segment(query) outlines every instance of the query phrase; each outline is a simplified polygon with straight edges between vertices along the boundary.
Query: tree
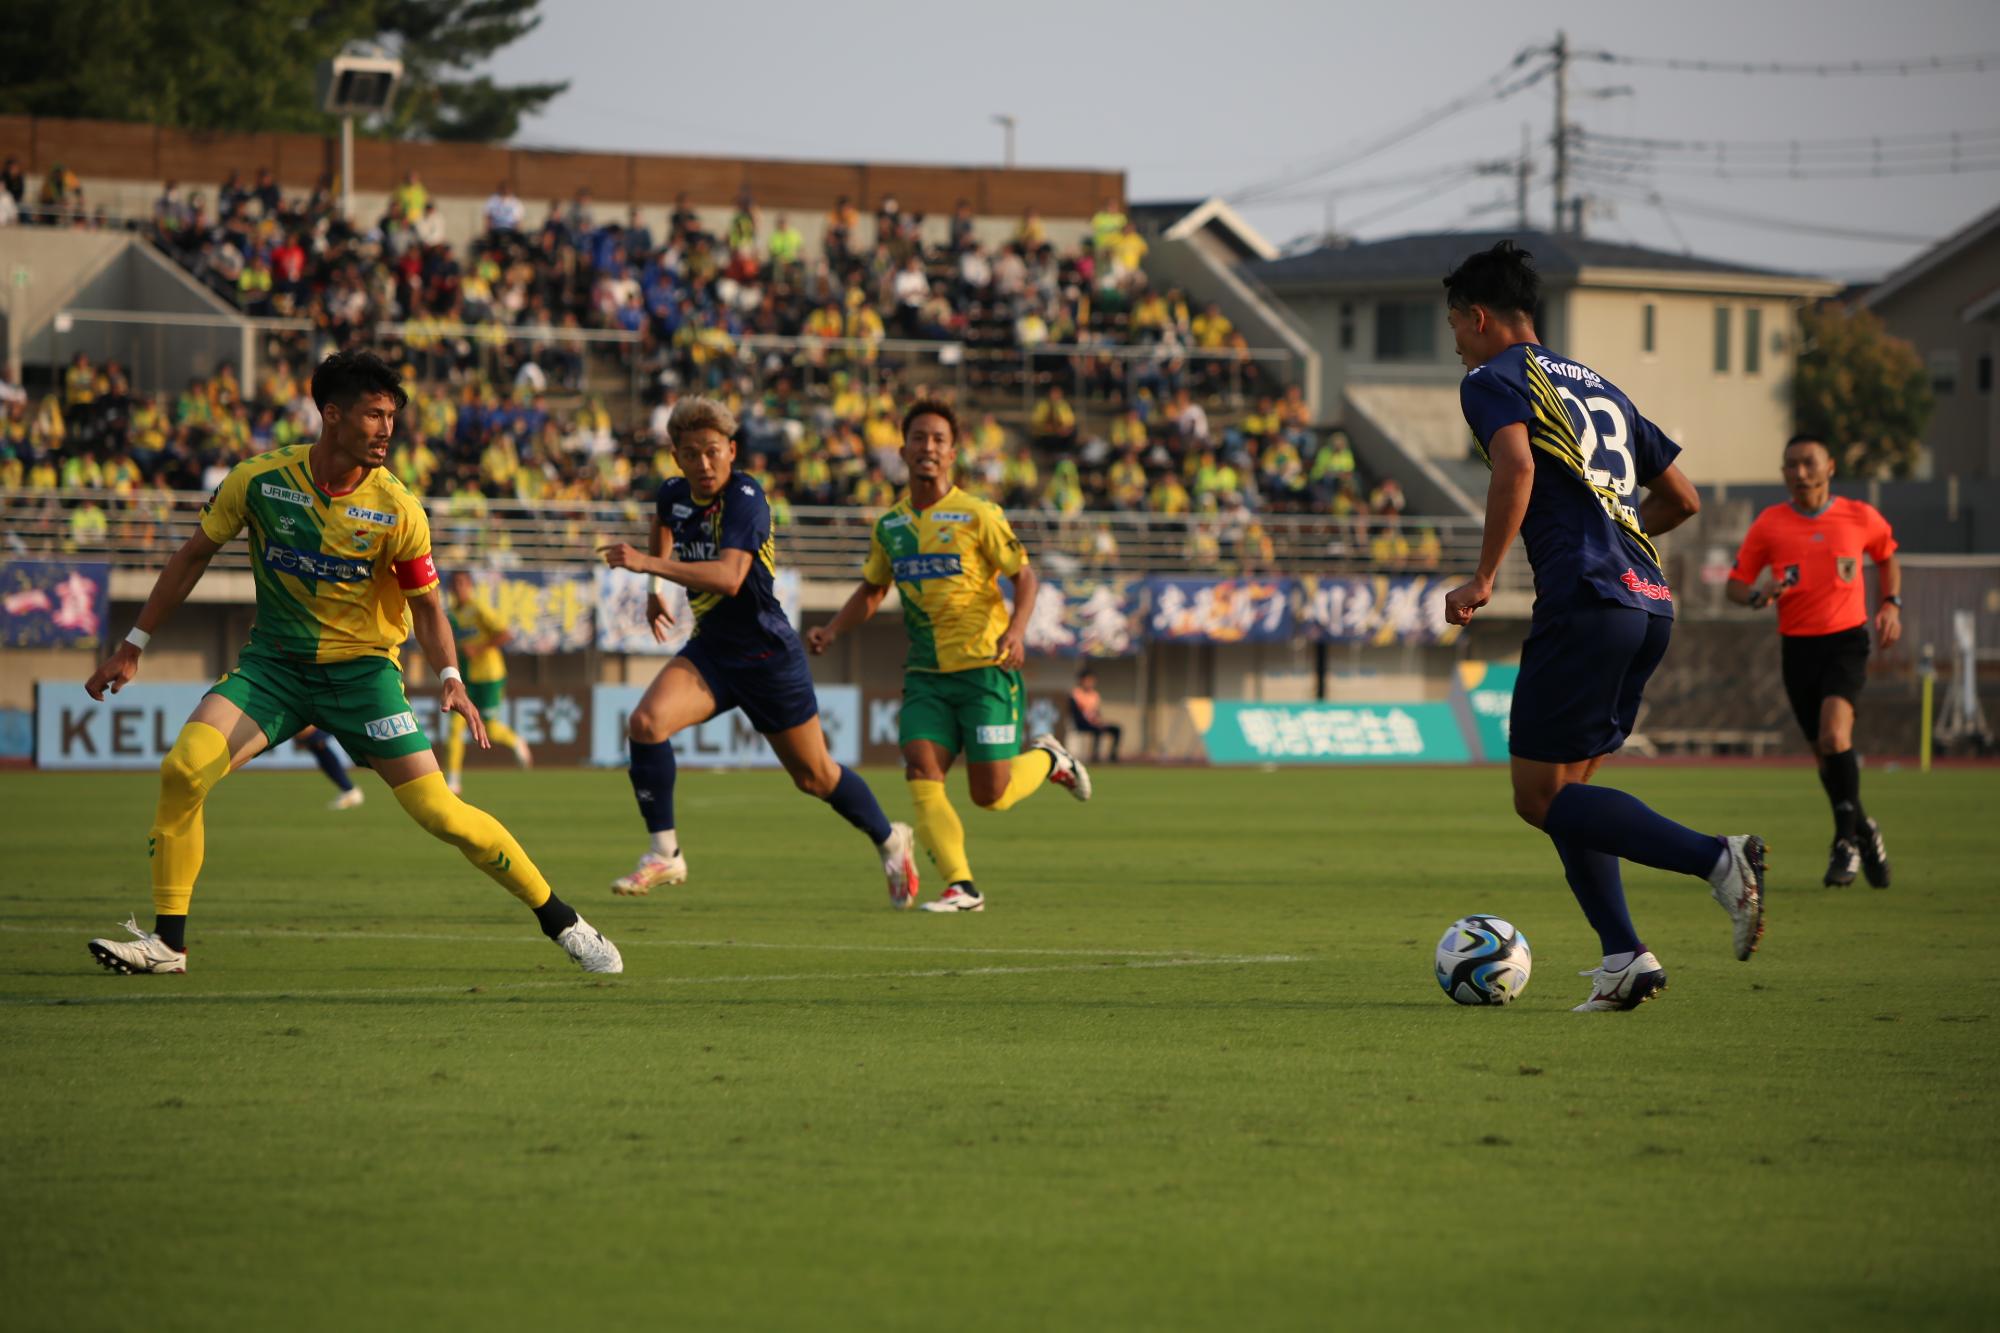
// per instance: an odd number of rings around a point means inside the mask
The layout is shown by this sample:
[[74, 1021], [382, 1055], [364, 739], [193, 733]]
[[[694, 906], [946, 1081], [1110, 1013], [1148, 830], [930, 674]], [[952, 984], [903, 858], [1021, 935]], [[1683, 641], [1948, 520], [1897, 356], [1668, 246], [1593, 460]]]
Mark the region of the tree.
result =
[[501, 86], [487, 76], [461, 76], [539, 26], [538, 0], [376, 0], [375, 9], [380, 38], [393, 47], [406, 68], [386, 129], [397, 137], [422, 137], [461, 142], [497, 142], [513, 138], [524, 115], [533, 113], [569, 87], [567, 81]]
[[164, 5], [151, 0], [18, 0], [8, 5], [7, 39], [0, 42], [0, 113], [127, 121], [206, 131], [333, 133], [336, 123], [317, 109], [315, 75], [320, 63], [356, 38], [371, 38], [394, 50], [405, 63], [405, 76], [390, 116], [375, 130], [395, 136], [484, 142], [503, 141], [517, 133], [520, 121], [566, 89], [567, 83], [504, 85], [470, 71], [539, 26], [538, 0], [211, 0], [207, 5]]
[[1793, 382], [1793, 402], [1796, 430], [1823, 436], [1844, 472], [1860, 478], [1911, 475], [1920, 459], [1922, 437], [1935, 403], [1924, 366], [1912, 344], [1889, 334], [1879, 316], [1868, 310], [1829, 301], [1801, 311], [1802, 344]]

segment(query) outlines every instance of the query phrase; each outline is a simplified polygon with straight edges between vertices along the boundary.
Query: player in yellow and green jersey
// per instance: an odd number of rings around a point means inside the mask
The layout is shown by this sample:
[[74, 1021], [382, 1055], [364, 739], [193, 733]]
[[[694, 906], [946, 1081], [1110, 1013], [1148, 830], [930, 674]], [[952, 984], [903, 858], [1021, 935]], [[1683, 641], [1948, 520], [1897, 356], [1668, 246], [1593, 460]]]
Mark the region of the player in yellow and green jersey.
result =
[[423, 829], [454, 847], [533, 910], [543, 931], [588, 972], [622, 972], [618, 950], [554, 893], [514, 838], [493, 817], [462, 802], [447, 787], [404, 694], [398, 648], [412, 632], [443, 682], [442, 707], [463, 716], [482, 747], [487, 733], [461, 676], [433, 562], [428, 523], [421, 505], [385, 467], [395, 416], [407, 399], [395, 372], [371, 352], [351, 349], [326, 359], [312, 377], [312, 395], [324, 422], [318, 441], [254, 456], [233, 468], [203, 510], [200, 527], [168, 561], [126, 641], [95, 671], [85, 688], [97, 700], [132, 680], [148, 640], [187, 598], [217, 552], [248, 527], [257, 604], [254, 626], [237, 665], [205, 694], [162, 763], [160, 792], [149, 843], [155, 917], [153, 931], [128, 922], [133, 941], [94, 939], [88, 949], [101, 965], [117, 973], [185, 973], [187, 913], [204, 854], [203, 806], [214, 785], [261, 752], [313, 725], [331, 733], [350, 754], [382, 775], [400, 804]]
[[[511, 749], [522, 768], [532, 766], [532, 754], [528, 744], [502, 721], [507, 675], [503, 649], [514, 636], [497, 609], [478, 597], [473, 575], [462, 570], [451, 575], [449, 619], [457, 648], [462, 657], [468, 696], [481, 713], [490, 740]], [[467, 722], [455, 712], [448, 721], [444, 770], [449, 790], [461, 792]]]
[[[829, 624], [807, 632], [810, 651], [823, 654], [842, 634], [874, 614], [893, 583], [899, 592], [909, 643], [899, 730], [919, 838], [950, 885], [939, 899], [922, 904], [928, 912], [982, 911], [984, 906], [967, 858], [963, 825], [945, 793], [945, 777], [958, 754], [965, 754], [972, 798], [980, 808], [1004, 812], [1051, 780], [1085, 801], [1092, 794], [1088, 771], [1052, 736], [1039, 736], [1022, 751], [1024, 637], [1039, 587], [1035, 571], [1000, 507], [955, 487], [958, 420], [949, 404], [922, 398], [903, 416], [903, 458], [910, 471], [909, 492], [874, 525], [862, 582]], [[1010, 617], [998, 582], [1005, 577], [1014, 584], [1014, 609]]]

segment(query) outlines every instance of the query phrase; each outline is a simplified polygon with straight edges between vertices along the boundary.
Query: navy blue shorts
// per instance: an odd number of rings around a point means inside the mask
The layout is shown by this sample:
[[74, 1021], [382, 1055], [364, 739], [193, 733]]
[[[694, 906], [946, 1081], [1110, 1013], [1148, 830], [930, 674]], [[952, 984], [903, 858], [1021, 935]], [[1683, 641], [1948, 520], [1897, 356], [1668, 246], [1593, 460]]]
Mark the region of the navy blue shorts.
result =
[[757, 733], [768, 735], [800, 726], [818, 716], [817, 699], [804, 647], [796, 642], [762, 656], [746, 658], [709, 651], [698, 637], [687, 644], [678, 656], [695, 667], [716, 699], [718, 716], [732, 708], [740, 709]]
[[1524, 646], [1510, 715], [1509, 754], [1546, 763], [1568, 763], [1594, 758], [1620, 749], [1635, 725], [1644, 688], [1666, 652], [1672, 632], [1672, 619], [1608, 601], [1600, 606], [1568, 610], [1534, 624]]

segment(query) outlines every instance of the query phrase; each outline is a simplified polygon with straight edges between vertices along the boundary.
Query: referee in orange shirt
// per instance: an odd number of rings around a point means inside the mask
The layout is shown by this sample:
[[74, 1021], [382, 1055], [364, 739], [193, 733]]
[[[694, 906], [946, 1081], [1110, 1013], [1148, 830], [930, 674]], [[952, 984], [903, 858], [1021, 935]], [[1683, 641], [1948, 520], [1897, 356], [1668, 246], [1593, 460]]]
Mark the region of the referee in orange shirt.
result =
[[[1787, 442], [1782, 470], [1791, 499], [1761, 512], [1746, 535], [1726, 588], [1731, 601], [1759, 608], [1777, 602], [1784, 686], [1797, 719], [1818, 757], [1820, 779], [1832, 806], [1836, 831], [1824, 883], [1830, 886], [1852, 885], [1859, 868], [1874, 888], [1888, 888], [1891, 867], [1877, 822], [1866, 815], [1860, 800], [1858, 760], [1852, 748], [1855, 699], [1864, 683], [1870, 643], [1861, 558], [1865, 553], [1878, 567], [1880, 597], [1873, 624], [1880, 646], [1886, 650], [1900, 638], [1900, 573], [1894, 536], [1886, 519], [1871, 505], [1829, 493], [1835, 466], [1825, 441], [1806, 433]], [[1768, 589], [1752, 586], [1768, 566], [1776, 578]]]

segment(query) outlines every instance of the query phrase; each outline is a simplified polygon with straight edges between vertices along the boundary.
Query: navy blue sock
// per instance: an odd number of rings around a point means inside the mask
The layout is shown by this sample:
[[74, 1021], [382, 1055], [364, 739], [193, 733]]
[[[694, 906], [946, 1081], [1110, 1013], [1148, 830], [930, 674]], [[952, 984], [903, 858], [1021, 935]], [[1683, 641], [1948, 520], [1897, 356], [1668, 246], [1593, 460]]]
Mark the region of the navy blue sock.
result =
[[1636, 933], [1627, 908], [1618, 858], [1605, 853], [1589, 850], [1552, 836], [1552, 841], [1563, 863], [1567, 880], [1585, 916], [1600, 938], [1601, 950], [1605, 955], [1642, 952], [1644, 947]]
[[1705, 879], [1727, 846], [1724, 839], [1691, 830], [1661, 816], [1629, 793], [1574, 781], [1563, 787], [1549, 804], [1543, 830], [1560, 843], [1566, 841], [1582, 849]]
[[650, 833], [676, 828], [673, 797], [677, 769], [671, 740], [649, 743], [633, 740], [629, 742], [630, 760], [628, 772], [640, 810]]
[[851, 824], [865, 833], [878, 845], [886, 841], [891, 833], [890, 824], [877, 799], [863, 779], [852, 770], [843, 765], [839, 782], [826, 800], [831, 807]]
[[340, 755], [335, 751], [331, 738], [323, 732], [319, 732], [304, 743], [314, 755], [320, 768], [342, 792], [352, 790], [354, 785]]

